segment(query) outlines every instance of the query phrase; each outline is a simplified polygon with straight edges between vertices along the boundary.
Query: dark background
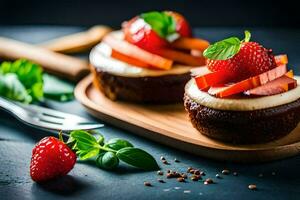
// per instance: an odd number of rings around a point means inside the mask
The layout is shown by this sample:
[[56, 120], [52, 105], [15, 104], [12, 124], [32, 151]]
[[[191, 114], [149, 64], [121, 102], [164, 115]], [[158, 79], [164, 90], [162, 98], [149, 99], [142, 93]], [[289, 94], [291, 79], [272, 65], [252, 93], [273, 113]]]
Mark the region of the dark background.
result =
[[175, 10], [185, 15], [194, 27], [209, 26], [228, 26], [265, 27], [296, 28], [300, 27], [300, 20], [299, 7], [295, 1], [281, 1], [277, 3], [276, 1], [250, 0], [247, 1], [229, 0], [137, 0], [45, 0], [0, 0], [0, 25], [26, 25], [31, 24], [56, 25], [79, 25], [88, 26], [96, 24], [107, 24], [117, 28], [123, 20], [128, 19], [137, 14], [145, 11], [156, 10]]

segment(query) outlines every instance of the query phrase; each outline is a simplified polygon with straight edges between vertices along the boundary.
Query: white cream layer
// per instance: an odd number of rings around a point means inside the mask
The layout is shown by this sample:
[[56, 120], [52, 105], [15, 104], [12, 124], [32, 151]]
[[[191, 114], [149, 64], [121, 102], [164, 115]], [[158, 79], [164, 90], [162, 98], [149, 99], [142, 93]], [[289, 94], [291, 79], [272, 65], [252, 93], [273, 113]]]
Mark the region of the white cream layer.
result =
[[[130, 77], [140, 77], [153, 76], [174, 75], [188, 73], [190, 72], [191, 66], [179, 65], [175, 65], [169, 70], [162, 70], [148, 69], [135, 66], [126, 63], [110, 57], [112, 49], [106, 43], [102, 42], [92, 49], [90, 56], [90, 62], [93, 66], [98, 68], [102, 71], [108, 72], [115, 75]], [[122, 39], [124, 34], [120, 31], [116, 31], [109, 34], [113, 34], [115, 38]]]
[[237, 99], [231, 98], [217, 98], [208, 94], [207, 92], [202, 91], [198, 89], [196, 83], [194, 79], [192, 79], [186, 84], [185, 91], [188, 96], [193, 100], [201, 105], [214, 109], [220, 110], [243, 111], [249, 111], [269, 108], [290, 103], [299, 99], [300, 97], [300, 85], [299, 87], [300, 80], [300, 76], [293, 77], [297, 80], [298, 84], [296, 88], [284, 93], [270, 96], [250, 98]]

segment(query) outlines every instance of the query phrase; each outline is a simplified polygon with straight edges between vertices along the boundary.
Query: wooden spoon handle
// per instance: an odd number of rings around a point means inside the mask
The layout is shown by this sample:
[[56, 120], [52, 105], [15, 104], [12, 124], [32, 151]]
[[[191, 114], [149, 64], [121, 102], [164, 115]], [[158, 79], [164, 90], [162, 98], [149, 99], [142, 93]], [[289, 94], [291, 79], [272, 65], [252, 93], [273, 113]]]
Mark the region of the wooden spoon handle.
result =
[[58, 53], [49, 50], [41, 47], [39, 47], [7, 38], [0, 37], [0, 57], [3, 58], [13, 60], [23, 58], [30, 60], [36, 63], [41, 65], [44, 69], [46, 71], [71, 80], [77, 81], [81, 78], [89, 73], [88, 62], [80, 59]]
[[108, 33], [112, 31], [112, 29], [106, 26], [100, 25], [98, 25], [93, 27], [86, 31], [73, 34], [65, 36], [48, 41], [44, 43], [39, 44], [39, 46], [46, 48], [52, 51], [63, 53], [79, 53], [88, 50], [101, 41], [104, 36]]

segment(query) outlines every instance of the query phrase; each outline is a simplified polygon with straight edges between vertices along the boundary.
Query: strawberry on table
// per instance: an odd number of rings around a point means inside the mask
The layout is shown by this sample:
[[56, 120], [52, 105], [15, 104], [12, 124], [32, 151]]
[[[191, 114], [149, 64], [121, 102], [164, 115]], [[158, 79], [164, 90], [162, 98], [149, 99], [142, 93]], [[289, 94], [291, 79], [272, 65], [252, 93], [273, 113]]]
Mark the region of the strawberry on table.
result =
[[41, 182], [57, 178], [65, 175], [72, 170], [75, 164], [76, 160], [76, 154], [62, 141], [54, 137], [44, 137], [41, 141], [37, 143], [32, 152], [32, 156], [30, 166], [30, 173], [32, 180], [37, 182]]

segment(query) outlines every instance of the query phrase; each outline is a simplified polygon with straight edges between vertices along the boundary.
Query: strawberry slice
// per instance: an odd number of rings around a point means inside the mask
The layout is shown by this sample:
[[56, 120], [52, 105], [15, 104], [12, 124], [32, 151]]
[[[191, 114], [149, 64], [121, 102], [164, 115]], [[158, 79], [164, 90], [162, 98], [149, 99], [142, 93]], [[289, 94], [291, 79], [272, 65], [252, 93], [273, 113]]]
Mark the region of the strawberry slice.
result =
[[[202, 52], [209, 46], [209, 42], [205, 40], [197, 38], [182, 37], [178, 38], [178, 39], [171, 43], [171, 46], [175, 48], [187, 50], [192, 50], [194, 49], [199, 51]], [[202, 56], [202, 53], [201, 54]]]
[[232, 76], [232, 75], [229, 71], [225, 70], [221, 70], [214, 72], [210, 72], [206, 74], [202, 75], [199, 75], [195, 77], [195, 80], [198, 88], [201, 90], [208, 88], [210, 86], [211, 86], [223, 83], [229, 82]]
[[257, 87], [265, 84], [277, 78], [282, 76], [287, 72], [287, 68], [286, 65], [280, 65], [280, 66], [258, 75], [239, 82], [227, 87], [226, 87], [215, 94], [216, 96], [221, 98], [226, 97], [231, 95], [240, 93]]
[[165, 58], [170, 59], [179, 63], [192, 66], [201, 66], [205, 65], [205, 59], [204, 57], [194, 56], [190, 55], [190, 54], [175, 50], [167, 48], [162, 48], [154, 51], [152, 52]]
[[288, 58], [286, 54], [281, 54], [283, 55], [279, 55], [275, 56], [275, 61], [278, 67], [280, 65], [284, 65], [288, 64]]
[[121, 40], [111, 34], [105, 36], [103, 40], [106, 43], [113, 49], [118, 52], [122, 54], [135, 59], [141, 61], [159, 69], [167, 70], [171, 68], [173, 63], [173, 61], [169, 59], [164, 58], [158, 55], [153, 54], [134, 45], [124, 40]]
[[112, 49], [111, 53], [111, 57], [116, 59], [127, 63], [133, 65], [140, 67], [146, 68], [150, 68], [151, 66], [148, 64], [137, 59], [132, 58], [117, 51], [113, 49]]
[[297, 86], [297, 82], [295, 79], [291, 78], [287, 75], [282, 76], [274, 80], [269, 82], [264, 85], [258, 87], [247, 91], [245, 94], [250, 95], [262, 96], [273, 95], [283, 93], [296, 87]]

